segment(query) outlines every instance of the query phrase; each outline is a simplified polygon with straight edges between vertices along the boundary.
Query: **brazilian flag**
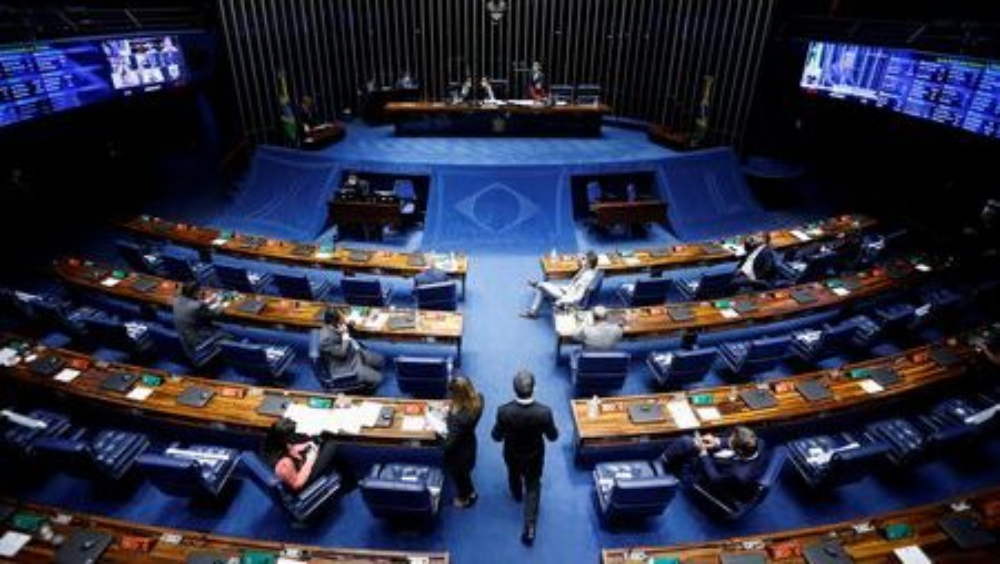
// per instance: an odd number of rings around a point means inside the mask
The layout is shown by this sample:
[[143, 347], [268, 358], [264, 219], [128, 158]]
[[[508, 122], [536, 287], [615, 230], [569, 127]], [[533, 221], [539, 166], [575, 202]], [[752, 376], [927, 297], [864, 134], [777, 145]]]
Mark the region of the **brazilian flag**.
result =
[[287, 80], [283, 71], [278, 71], [278, 89], [279, 103], [281, 107], [281, 128], [288, 142], [293, 145], [297, 145], [298, 141], [298, 128], [296, 116], [292, 102], [288, 92]]

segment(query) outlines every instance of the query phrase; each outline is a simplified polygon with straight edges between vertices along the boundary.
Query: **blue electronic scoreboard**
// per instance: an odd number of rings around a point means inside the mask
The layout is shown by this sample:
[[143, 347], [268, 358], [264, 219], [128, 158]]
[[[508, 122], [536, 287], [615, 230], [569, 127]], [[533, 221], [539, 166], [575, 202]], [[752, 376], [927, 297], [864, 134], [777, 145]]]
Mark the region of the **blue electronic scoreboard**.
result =
[[800, 86], [808, 92], [834, 98], [850, 100], [962, 129], [987, 137], [1000, 138], [1000, 62], [996, 61], [901, 49], [826, 42], [810, 42]]
[[173, 34], [147, 37], [105, 38], [0, 46], [0, 127], [26, 121], [57, 112], [140, 92], [149, 92], [184, 84], [188, 78], [178, 37]]

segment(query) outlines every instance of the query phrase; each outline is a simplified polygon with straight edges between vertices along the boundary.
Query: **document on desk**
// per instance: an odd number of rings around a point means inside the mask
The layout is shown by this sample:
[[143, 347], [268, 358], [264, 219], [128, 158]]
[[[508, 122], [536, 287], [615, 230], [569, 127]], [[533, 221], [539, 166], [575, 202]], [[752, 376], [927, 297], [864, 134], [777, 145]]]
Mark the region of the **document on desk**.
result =
[[119, 278], [109, 277], [102, 281], [101, 285], [109, 288], [117, 286], [121, 281]]
[[932, 564], [932, 560], [927, 555], [920, 546], [914, 545], [893, 549], [894, 554], [901, 564]]
[[876, 394], [884, 391], [884, 387], [875, 381], [871, 379], [866, 379], [859, 382], [860, 387], [868, 394]]
[[687, 400], [675, 400], [667, 403], [667, 408], [678, 428], [685, 429], [700, 428], [700, 423], [695, 413]]
[[7, 531], [0, 539], [0, 557], [9, 558], [15, 557], [27, 543], [31, 541], [32, 536], [23, 533], [12, 531]]
[[696, 413], [701, 421], [708, 422], [719, 420], [722, 418], [721, 413], [717, 407], [712, 406], [710, 407], [700, 407], [696, 409]]
[[579, 324], [576, 319], [574, 314], [561, 313], [557, 313], [554, 317], [555, 328], [558, 335], [572, 335], [577, 331]]
[[420, 432], [425, 430], [426, 422], [424, 416], [404, 416], [402, 422], [401, 430], [405, 432]]
[[374, 427], [377, 423], [383, 406], [379, 403], [371, 401], [363, 401], [361, 405], [355, 408], [358, 412], [358, 418], [362, 427]]
[[796, 229], [789, 232], [797, 239], [802, 242], [805, 242], [811, 240], [811, 237], [806, 233], [800, 230]]
[[308, 435], [318, 435], [325, 431], [331, 433], [359, 434], [362, 426], [362, 417], [359, 411], [355, 407], [330, 409], [320, 408], [313, 408], [303, 404], [291, 404], [286, 411], [284, 416], [296, 422], [296, 430], [300, 433]]
[[78, 377], [82, 373], [78, 370], [69, 368], [65, 368], [58, 373], [54, 377], [55, 380], [64, 383], [69, 383]]
[[739, 317], [739, 313], [735, 309], [729, 308], [724, 308], [719, 310], [719, 312], [723, 318], [728, 319], [735, 319]]

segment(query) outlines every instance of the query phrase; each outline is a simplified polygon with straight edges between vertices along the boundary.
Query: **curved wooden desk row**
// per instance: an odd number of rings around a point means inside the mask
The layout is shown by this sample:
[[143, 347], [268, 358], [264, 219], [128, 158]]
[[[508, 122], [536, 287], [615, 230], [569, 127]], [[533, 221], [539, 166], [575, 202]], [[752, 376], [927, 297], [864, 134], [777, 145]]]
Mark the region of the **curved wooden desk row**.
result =
[[[733, 248], [742, 247], [745, 235], [722, 240], [690, 243], [661, 248], [636, 250], [599, 255], [599, 268], [608, 276], [632, 275], [647, 272], [659, 273], [665, 270], [713, 264], [736, 260], [737, 255]], [[778, 250], [786, 250], [811, 243], [829, 240], [839, 235], [870, 228], [878, 222], [872, 218], [861, 215], [845, 215], [793, 228], [770, 231], [772, 246]], [[541, 265], [545, 279], [561, 279], [571, 277], [580, 267], [579, 254], [546, 256], [541, 259]]]
[[[823, 555], [842, 549], [850, 559], [827, 559], [822, 562], [960, 562], [979, 563], [1000, 561], [1000, 545], [995, 538], [1000, 534], [1000, 487], [941, 502], [841, 523], [755, 536], [663, 547], [646, 547], [602, 550], [603, 564], [671, 563], [682, 564], [715, 564], [721, 562], [806, 562], [806, 553]], [[948, 533], [975, 523], [969, 537], [957, 533], [964, 547]]]
[[[392, 416], [379, 422], [384, 426], [349, 428], [337, 434], [342, 440], [370, 444], [412, 447], [433, 447], [441, 445], [437, 435], [428, 427], [425, 415], [430, 411], [444, 411], [449, 402], [384, 398], [368, 398], [268, 388], [180, 375], [126, 364], [100, 361], [88, 355], [64, 349], [52, 348], [15, 336], [5, 336], [0, 350], [17, 351], [13, 360], [0, 368], [0, 378], [28, 390], [42, 390], [91, 404], [101, 409], [118, 411], [174, 424], [236, 432], [261, 434], [291, 406], [294, 413], [321, 420], [332, 425], [338, 425], [343, 408], [372, 404], [392, 408]], [[130, 375], [133, 382], [112, 390], [108, 378]], [[36, 367], [46, 362], [54, 364], [57, 373], [47, 376]], [[47, 361], [51, 356], [60, 360]]]
[[[597, 417], [590, 417], [588, 405], [591, 400], [574, 400], [571, 407], [576, 433], [576, 450], [627, 445], [672, 438], [698, 429], [711, 430], [739, 425], [758, 427], [779, 425], [843, 413], [852, 409], [875, 406], [887, 400], [956, 381], [983, 358], [968, 341], [976, 333], [968, 333], [936, 344], [917, 347], [894, 355], [846, 365], [835, 369], [812, 372], [756, 383], [638, 396], [625, 396], [600, 399]], [[632, 423], [636, 415], [648, 415], [651, 421]], [[817, 390], [811, 402], [805, 394]], [[992, 329], [982, 329], [978, 333], [987, 334]], [[759, 401], [753, 409], [748, 402]]]
[[[219, 299], [217, 309], [221, 321], [284, 330], [307, 330], [319, 327], [325, 311], [330, 308], [337, 308], [347, 315], [352, 328], [361, 337], [391, 341], [455, 344], [461, 350], [463, 315], [458, 312], [348, 306], [319, 302], [288, 299], [273, 296], [255, 295], [205, 288], [202, 293], [202, 299]], [[180, 286], [179, 282], [73, 258], [55, 261], [55, 270], [64, 282], [71, 286], [97, 292], [144, 306], [171, 307]]]
[[[89, 550], [98, 552], [98, 557], [90, 561], [115, 562], [274, 562], [281, 558], [288, 562], [341, 562], [377, 564], [445, 564], [449, 562], [449, 554], [445, 552], [405, 552], [323, 547], [212, 535], [207, 533], [158, 527], [68, 511], [58, 508], [10, 500], [0, 499], [0, 508], [6, 508], [3, 513], [11, 513], [0, 520], [0, 530], [32, 537], [13, 558], [18, 562], [43, 563], [58, 561], [81, 562], [78, 540], [93, 540]], [[103, 543], [101, 539], [110, 540], [106, 550], [100, 551]], [[56, 538], [62, 538], [61, 548], [53, 543]]]
[[[784, 288], [729, 297], [712, 301], [671, 303], [667, 305], [608, 310], [608, 318], [622, 323], [626, 340], [667, 335], [687, 331], [717, 331], [763, 322], [771, 322], [820, 310], [840, 306], [914, 283], [947, 267], [947, 263], [919, 258], [900, 259], [866, 270], [822, 281]], [[588, 319], [589, 312], [559, 312], [553, 316], [559, 345], [570, 341], [582, 323]]]

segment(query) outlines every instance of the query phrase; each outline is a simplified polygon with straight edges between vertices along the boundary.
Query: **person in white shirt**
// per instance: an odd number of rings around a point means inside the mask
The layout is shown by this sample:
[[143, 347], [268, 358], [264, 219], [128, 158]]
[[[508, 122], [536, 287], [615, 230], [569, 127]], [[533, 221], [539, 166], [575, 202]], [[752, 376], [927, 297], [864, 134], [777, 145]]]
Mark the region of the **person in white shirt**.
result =
[[768, 285], [768, 281], [774, 274], [776, 267], [777, 257], [770, 243], [770, 232], [764, 232], [758, 237], [750, 237], [746, 242], [747, 255], [739, 266], [738, 271], [744, 279], [754, 285]]
[[537, 318], [540, 310], [546, 299], [552, 301], [554, 307], [567, 309], [578, 306], [586, 297], [595, 283], [600, 273], [597, 268], [598, 260], [597, 255], [591, 251], [586, 254], [582, 265], [567, 285], [549, 281], [540, 282], [530, 279], [528, 283], [536, 291], [532, 305], [520, 315], [527, 318]]

